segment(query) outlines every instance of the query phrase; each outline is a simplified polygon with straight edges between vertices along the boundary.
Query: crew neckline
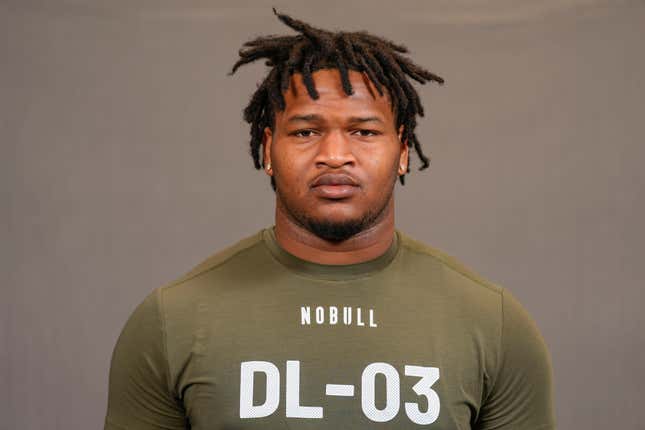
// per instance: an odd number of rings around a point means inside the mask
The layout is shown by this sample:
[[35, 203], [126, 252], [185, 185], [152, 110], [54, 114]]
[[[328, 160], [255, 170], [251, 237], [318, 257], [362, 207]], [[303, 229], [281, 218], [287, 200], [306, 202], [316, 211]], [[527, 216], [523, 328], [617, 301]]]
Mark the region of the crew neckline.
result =
[[391, 244], [385, 252], [376, 258], [366, 261], [352, 264], [342, 265], [321, 264], [305, 260], [290, 253], [283, 248], [278, 242], [275, 235], [274, 227], [268, 227], [263, 232], [263, 240], [269, 250], [275, 259], [284, 266], [291, 270], [307, 277], [318, 279], [340, 281], [360, 278], [369, 276], [386, 268], [394, 259], [399, 252], [401, 240], [399, 232], [396, 230]]

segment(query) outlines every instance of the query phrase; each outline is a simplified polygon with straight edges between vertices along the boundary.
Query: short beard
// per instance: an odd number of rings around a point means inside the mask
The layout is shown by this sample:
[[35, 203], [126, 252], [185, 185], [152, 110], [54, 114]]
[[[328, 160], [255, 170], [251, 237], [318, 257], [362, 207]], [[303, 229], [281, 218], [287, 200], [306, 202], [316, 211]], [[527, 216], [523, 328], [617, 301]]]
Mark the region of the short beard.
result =
[[375, 211], [369, 211], [360, 218], [356, 219], [352, 219], [335, 222], [324, 219], [316, 219], [290, 207], [281, 196], [278, 188], [276, 191], [281, 204], [289, 218], [298, 225], [322, 239], [330, 242], [339, 243], [347, 240], [361, 232], [366, 230], [374, 225], [382, 216], [385, 211], [392, 196], [393, 190], [389, 193], [382, 206]]
[[335, 223], [327, 220], [318, 220], [306, 218], [303, 221], [303, 226], [318, 237], [330, 242], [342, 242], [350, 238], [364, 230], [372, 224], [373, 220], [369, 213], [361, 219], [353, 220], [349, 220]]

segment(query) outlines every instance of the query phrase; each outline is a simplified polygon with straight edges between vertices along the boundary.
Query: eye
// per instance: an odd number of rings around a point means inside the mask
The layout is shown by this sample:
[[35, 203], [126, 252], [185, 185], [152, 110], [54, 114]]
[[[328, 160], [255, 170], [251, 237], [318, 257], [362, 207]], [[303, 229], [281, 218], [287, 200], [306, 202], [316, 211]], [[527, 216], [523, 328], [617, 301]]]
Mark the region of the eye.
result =
[[302, 130], [298, 130], [291, 133], [288, 133], [292, 136], [305, 138], [313, 136], [314, 130], [308, 129], [304, 129]]
[[375, 136], [380, 134], [379, 132], [375, 130], [364, 129], [360, 129], [355, 131], [360, 137], [366, 137]]

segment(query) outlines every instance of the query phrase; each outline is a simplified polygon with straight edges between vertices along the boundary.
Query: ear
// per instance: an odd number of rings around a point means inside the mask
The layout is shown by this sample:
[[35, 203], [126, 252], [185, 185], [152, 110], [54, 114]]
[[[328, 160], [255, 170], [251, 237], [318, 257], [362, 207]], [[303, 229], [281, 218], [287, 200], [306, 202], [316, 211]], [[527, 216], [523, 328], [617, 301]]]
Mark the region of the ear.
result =
[[399, 176], [404, 175], [408, 172], [408, 166], [409, 148], [407, 143], [407, 139], [404, 141], [402, 140], [404, 128], [404, 125], [400, 125], [398, 132], [398, 137], [400, 144], [400, 152], [399, 167], [398, 172]]
[[269, 176], [273, 176], [273, 169], [271, 161], [272, 132], [269, 127], [265, 127], [263, 133], [263, 140], [262, 144], [263, 148], [263, 161], [264, 167], [263, 165], [265, 171]]

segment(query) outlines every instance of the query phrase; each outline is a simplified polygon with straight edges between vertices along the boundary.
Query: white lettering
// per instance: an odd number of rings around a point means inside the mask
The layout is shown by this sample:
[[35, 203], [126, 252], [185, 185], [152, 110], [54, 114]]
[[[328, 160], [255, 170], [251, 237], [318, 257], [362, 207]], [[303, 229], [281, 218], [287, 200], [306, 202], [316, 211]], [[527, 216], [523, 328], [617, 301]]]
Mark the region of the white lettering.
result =
[[420, 425], [427, 425], [432, 423], [437, 420], [440, 410], [440, 399], [438, 395], [431, 387], [439, 378], [439, 369], [435, 367], [426, 367], [405, 365], [405, 375], [420, 377], [422, 378], [412, 388], [415, 393], [426, 397], [427, 403], [427, 412], [421, 412], [418, 403], [405, 402], [405, 411], [411, 421]]
[[[377, 422], [386, 422], [392, 420], [398, 413], [400, 406], [400, 380], [399, 375], [395, 368], [387, 363], [370, 363], [364, 370], [362, 374], [362, 385], [361, 404], [363, 412], [368, 419]], [[386, 406], [382, 409], [377, 409], [375, 401], [375, 382], [377, 373], [385, 376], [386, 384]]]
[[323, 324], [325, 319], [324, 316], [324, 309], [322, 306], [318, 306], [317, 308], [316, 306], [316, 323], [319, 324]]
[[359, 326], [363, 326], [365, 325], [363, 321], [362, 320], [361, 308], [360, 307], [356, 309], [356, 317], [357, 325]]
[[300, 387], [300, 361], [290, 360], [286, 364], [287, 369], [286, 396], [286, 416], [296, 418], [323, 418], [323, 407], [305, 406], [301, 406], [299, 397]]
[[309, 306], [305, 307], [301, 307], [301, 325], [310, 325], [311, 323], [311, 310]]
[[378, 327], [374, 320], [374, 311], [375, 310], [371, 309], [369, 311], [369, 316], [370, 324], [369, 322], [370, 327]]
[[329, 311], [329, 323], [332, 325], [336, 325], [338, 321], [338, 308], [334, 306], [330, 306]]
[[[266, 361], [247, 361], [240, 364], [240, 418], [263, 418], [275, 413], [279, 405], [282, 393], [281, 389], [280, 372], [274, 363]], [[375, 362], [367, 365], [362, 372], [360, 392], [362, 412], [367, 419], [376, 422], [389, 422], [397, 416], [401, 408], [401, 383], [399, 374], [393, 366], [384, 362]], [[412, 388], [415, 394], [426, 399], [419, 399], [419, 402], [404, 402], [405, 413], [411, 422], [421, 425], [428, 425], [434, 423], [440, 415], [441, 404], [439, 393], [432, 388], [440, 376], [440, 369], [436, 367], [427, 367], [412, 365], [404, 365], [404, 375], [420, 378]], [[290, 418], [322, 419], [324, 414], [322, 406], [305, 406], [300, 404], [300, 360], [287, 360], [286, 365], [286, 393], [284, 393], [286, 402], [285, 417]], [[354, 397], [355, 393], [354, 385], [342, 384], [325, 384], [325, 396]], [[385, 382], [385, 405], [380, 410], [376, 403], [376, 395], [377, 375], [381, 375]], [[266, 378], [266, 392], [264, 397], [261, 388], [258, 393], [254, 391], [256, 373], [263, 373]], [[257, 393], [259, 398], [253, 398]]]
[[326, 384], [325, 394], [328, 396], [339, 396], [354, 397], [354, 385], [338, 384]]
[[[272, 363], [264, 361], [250, 361], [241, 363], [240, 392], [240, 418], [259, 418], [268, 416], [275, 412], [279, 404], [280, 392], [280, 380], [278, 368]], [[265, 402], [260, 405], [253, 405], [254, 379], [255, 373], [263, 372], [266, 376], [266, 395]]]
[[341, 324], [348, 326], [353, 325], [360, 327], [378, 328], [378, 324], [376, 318], [374, 309], [366, 309], [359, 307], [343, 306], [342, 308], [338, 306], [300, 306], [300, 321], [301, 325], [311, 325], [313, 319], [315, 324], [320, 325], [329, 325], [331, 326]]
[[350, 307], [343, 307], [343, 323], [346, 325], [351, 325], [352, 319], [352, 308]]

